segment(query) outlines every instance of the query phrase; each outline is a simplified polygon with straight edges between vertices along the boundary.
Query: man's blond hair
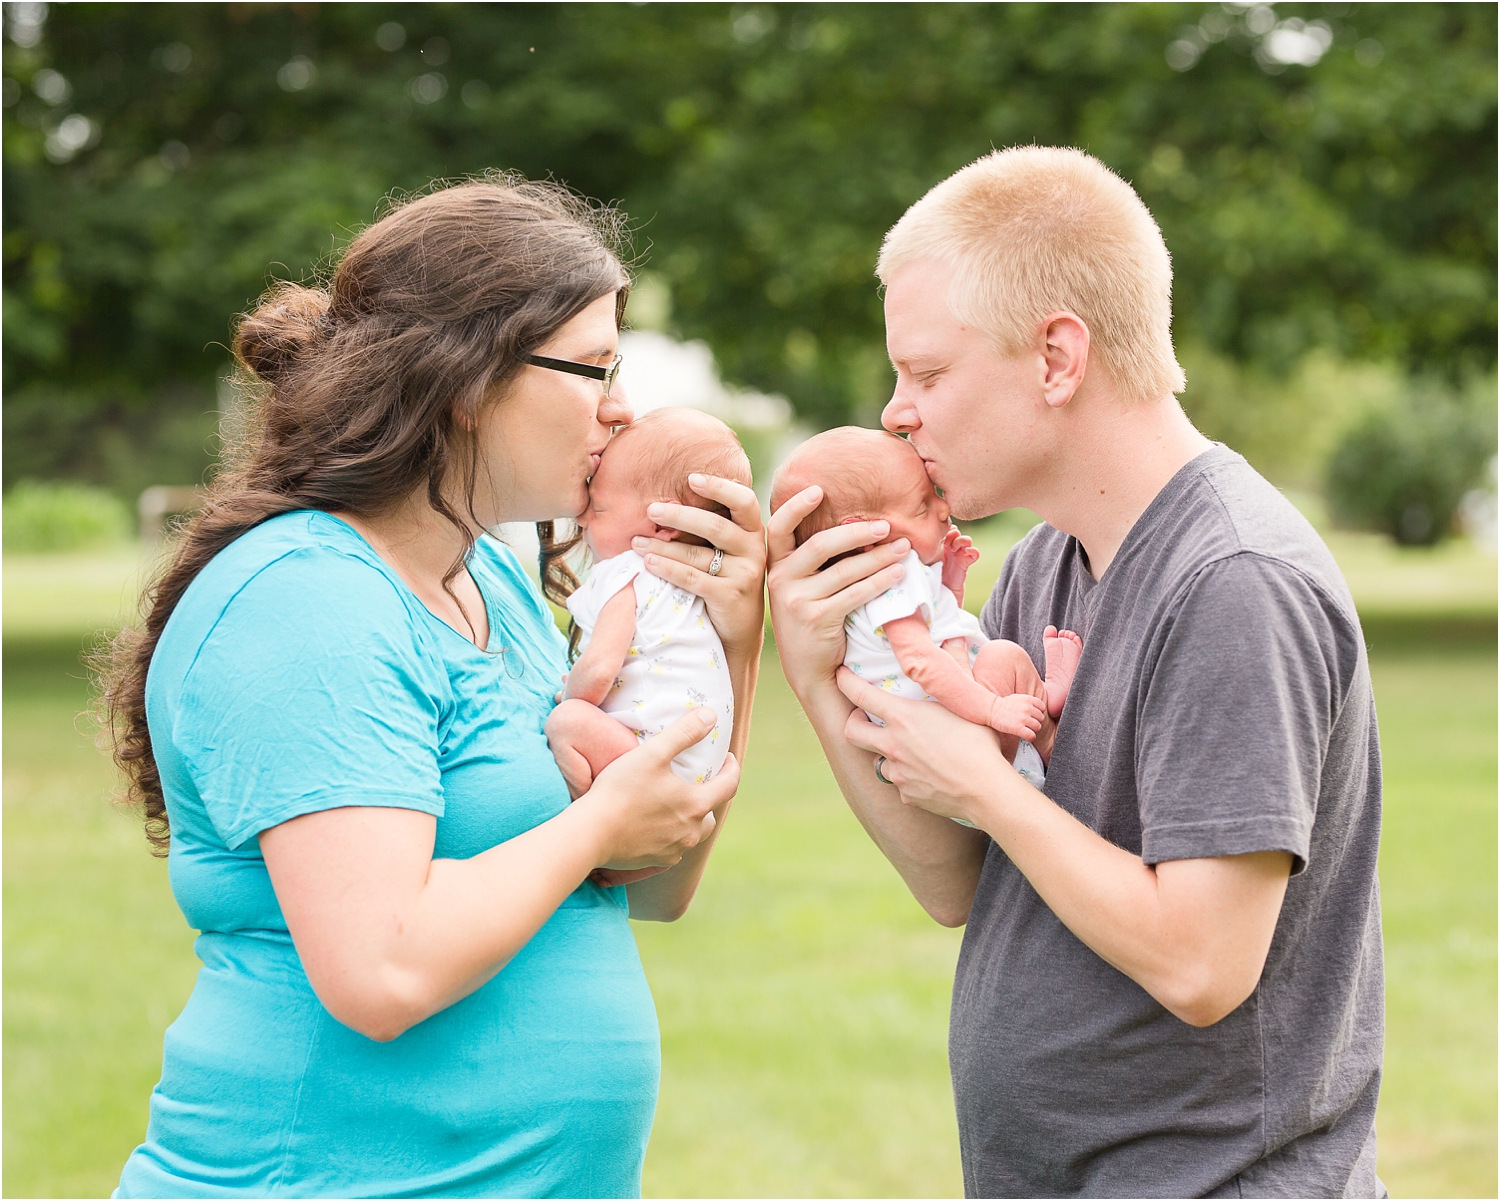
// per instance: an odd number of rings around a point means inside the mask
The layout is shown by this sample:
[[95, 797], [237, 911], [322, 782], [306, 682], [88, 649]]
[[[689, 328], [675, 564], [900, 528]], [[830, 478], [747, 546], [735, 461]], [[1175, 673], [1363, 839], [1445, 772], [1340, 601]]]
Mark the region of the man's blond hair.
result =
[[927, 257], [948, 263], [956, 273], [948, 301], [955, 318], [990, 335], [1003, 355], [1017, 354], [1033, 343], [1039, 322], [1052, 312], [1071, 311], [1083, 320], [1090, 331], [1090, 356], [1108, 375], [1123, 399], [1144, 402], [1182, 391], [1186, 382], [1171, 341], [1171, 261], [1158, 225], [1131, 186], [1093, 157], [1075, 149], [1026, 146], [992, 152], [939, 183], [909, 209], [884, 238], [876, 273], [884, 284], [905, 264]]

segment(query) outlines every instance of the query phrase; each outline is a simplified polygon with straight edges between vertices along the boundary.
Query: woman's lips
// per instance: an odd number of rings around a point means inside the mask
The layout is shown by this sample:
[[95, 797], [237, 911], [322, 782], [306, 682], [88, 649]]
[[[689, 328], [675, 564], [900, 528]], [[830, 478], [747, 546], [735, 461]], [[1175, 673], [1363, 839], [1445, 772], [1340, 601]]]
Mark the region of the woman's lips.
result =
[[602, 454], [591, 454], [589, 457], [589, 465], [588, 478], [591, 479], [596, 474], [602, 459]]

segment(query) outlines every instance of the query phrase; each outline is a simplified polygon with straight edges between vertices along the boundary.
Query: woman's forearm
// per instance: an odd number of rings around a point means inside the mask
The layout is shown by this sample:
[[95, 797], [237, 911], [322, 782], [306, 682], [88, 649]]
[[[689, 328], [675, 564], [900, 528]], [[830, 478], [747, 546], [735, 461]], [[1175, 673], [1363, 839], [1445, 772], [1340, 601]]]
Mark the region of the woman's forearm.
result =
[[436, 824], [429, 815], [403, 809], [345, 808], [307, 815], [262, 833], [260, 845], [308, 977], [326, 1008], [342, 1023], [378, 1041], [387, 1041], [478, 988], [504, 967], [600, 861], [602, 842], [595, 814], [572, 805], [555, 818], [467, 860], [430, 859]]

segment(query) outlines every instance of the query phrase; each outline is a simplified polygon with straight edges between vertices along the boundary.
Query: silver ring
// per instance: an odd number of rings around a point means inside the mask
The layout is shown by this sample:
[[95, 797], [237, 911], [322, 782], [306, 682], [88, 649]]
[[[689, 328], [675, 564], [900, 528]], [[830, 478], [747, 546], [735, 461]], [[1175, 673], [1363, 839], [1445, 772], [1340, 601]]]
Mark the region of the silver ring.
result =
[[709, 565], [706, 570], [709, 576], [719, 576], [725, 556], [724, 550], [717, 547]]
[[886, 761], [886, 756], [878, 756], [874, 763], [874, 773], [877, 779], [883, 783], [893, 785], [892, 781], [885, 777], [882, 771], [882, 767]]

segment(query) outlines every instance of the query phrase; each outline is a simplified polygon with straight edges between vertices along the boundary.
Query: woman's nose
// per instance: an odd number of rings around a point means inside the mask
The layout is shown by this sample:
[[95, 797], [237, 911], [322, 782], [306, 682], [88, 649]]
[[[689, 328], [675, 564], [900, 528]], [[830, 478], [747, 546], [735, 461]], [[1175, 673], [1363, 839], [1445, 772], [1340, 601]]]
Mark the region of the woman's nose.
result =
[[629, 425], [633, 420], [634, 412], [623, 386], [617, 381], [611, 390], [610, 395], [604, 398], [598, 411], [598, 421], [602, 424], [610, 426]]

